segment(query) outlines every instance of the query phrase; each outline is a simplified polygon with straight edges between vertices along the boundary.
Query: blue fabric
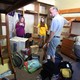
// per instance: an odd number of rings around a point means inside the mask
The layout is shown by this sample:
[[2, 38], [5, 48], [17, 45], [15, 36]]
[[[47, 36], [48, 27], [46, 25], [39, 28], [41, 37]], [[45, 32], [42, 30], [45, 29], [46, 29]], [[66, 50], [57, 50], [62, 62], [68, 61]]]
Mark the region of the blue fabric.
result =
[[8, 15], [13, 16], [15, 15], [15, 11], [11, 11], [13, 12], [8, 13]]
[[47, 50], [47, 55], [54, 56], [55, 56], [56, 48], [60, 43], [60, 38], [54, 37], [51, 41]]
[[68, 22], [66, 19], [59, 15], [56, 15], [52, 20], [50, 30], [51, 31], [55, 33], [54, 36], [60, 36], [64, 25], [65, 24]]

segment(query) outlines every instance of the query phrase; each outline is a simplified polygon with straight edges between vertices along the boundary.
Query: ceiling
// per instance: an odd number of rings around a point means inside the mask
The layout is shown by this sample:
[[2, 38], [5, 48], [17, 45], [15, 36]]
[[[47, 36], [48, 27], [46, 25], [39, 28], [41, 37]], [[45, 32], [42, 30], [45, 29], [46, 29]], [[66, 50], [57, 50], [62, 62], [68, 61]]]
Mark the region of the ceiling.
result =
[[5, 13], [6, 14], [12, 11], [24, 6], [30, 3], [37, 1], [38, 0], [0, 0], [0, 13]]

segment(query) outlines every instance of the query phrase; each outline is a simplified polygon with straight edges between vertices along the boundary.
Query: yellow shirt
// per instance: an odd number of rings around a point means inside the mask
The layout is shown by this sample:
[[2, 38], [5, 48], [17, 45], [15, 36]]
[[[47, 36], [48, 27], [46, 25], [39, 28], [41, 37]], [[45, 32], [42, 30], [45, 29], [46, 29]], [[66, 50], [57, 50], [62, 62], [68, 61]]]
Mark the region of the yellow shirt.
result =
[[46, 32], [48, 29], [48, 27], [46, 23], [44, 28], [44, 26], [40, 27], [40, 22], [38, 25], [39, 31], [39, 35], [44, 36], [46, 36]]

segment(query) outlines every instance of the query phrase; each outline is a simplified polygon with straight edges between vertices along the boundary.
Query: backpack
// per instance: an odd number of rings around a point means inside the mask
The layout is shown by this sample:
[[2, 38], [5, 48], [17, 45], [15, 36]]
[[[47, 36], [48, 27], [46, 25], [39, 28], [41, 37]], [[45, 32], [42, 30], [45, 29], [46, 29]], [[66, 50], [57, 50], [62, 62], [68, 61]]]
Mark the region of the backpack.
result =
[[14, 55], [13, 53], [12, 60], [13, 64], [16, 68], [17, 67], [21, 69], [23, 66], [24, 61], [20, 55], [19, 53], [15, 53]]
[[60, 63], [63, 59], [61, 55], [56, 52], [55, 57], [55, 63], [54, 63], [50, 60], [47, 61], [47, 63], [43, 64], [42, 69], [40, 73], [40, 74], [42, 78], [42, 80], [45, 80], [47, 78], [50, 80], [51, 80], [51, 79], [54, 73], [55, 75], [59, 74], [59, 68], [58, 67]]
[[71, 80], [73, 72], [72, 66], [71, 63], [68, 62], [68, 61], [64, 61], [59, 64], [60, 76], [61, 79], [59, 80]]

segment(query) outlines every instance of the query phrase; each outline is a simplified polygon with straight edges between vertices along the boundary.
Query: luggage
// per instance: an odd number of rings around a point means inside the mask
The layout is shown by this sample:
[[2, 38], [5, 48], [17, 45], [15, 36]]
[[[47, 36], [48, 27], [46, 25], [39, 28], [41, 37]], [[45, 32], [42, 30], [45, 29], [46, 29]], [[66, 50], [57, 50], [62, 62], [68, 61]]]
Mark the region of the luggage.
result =
[[29, 38], [33, 36], [32, 35], [31, 33], [26, 33], [25, 36], [25, 38]]
[[68, 61], [64, 61], [59, 64], [60, 76], [60, 80], [71, 80], [73, 72], [72, 67], [72, 66]]
[[31, 41], [27, 40], [26, 42], [26, 46], [25, 44], [26, 48], [28, 48], [33, 45], [34, 41], [33, 40]]
[[14, 53], [12, 57], [12, 61], [14, 66], [20, 68], [20, 70], [23, 66], [24, 61], [20, 55], [19, 53]]
[[42, 80], [46, 80], [44, 79], [49, 78], [49, 80], [51, 80], [51, 78], [53, 74], [55, 71], [55, 67], [53, 66], [55, 66], [53, 62], [49, 60], [48, 61], [48, 62], [44, 64], [43, 64], [42, 68], [43, 68], [40, 73], [40, 74], [42, 78]]
[[74, 48], [74, 54], [76, 55], [77, 59], [79, 59], [80, 61], [80, 45], [76, 45], [75, 43]]
[[32, 54], [32, 59], [39, 60], [40, 62], [40, 55], [36, 54]]
[[78, 37], [75, 37], [74, 49], [74, 53], [79, 60], [80, 62], [80, 36], [76, 36]]
[[31, 59], [33, 60], [28, 60], [24, 65], [29, 73], [32, 73], [39, 69], [42, 65], [41, 64], [37, 59]]
[[25, 61], [30, 57], [31, 53], [30, 49], [28, 48], [24, 48], [26, 49], [22, 49], [21, 52], [22, 57], [24, 60]]

